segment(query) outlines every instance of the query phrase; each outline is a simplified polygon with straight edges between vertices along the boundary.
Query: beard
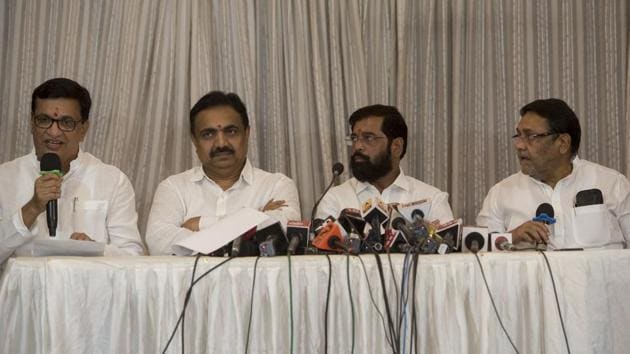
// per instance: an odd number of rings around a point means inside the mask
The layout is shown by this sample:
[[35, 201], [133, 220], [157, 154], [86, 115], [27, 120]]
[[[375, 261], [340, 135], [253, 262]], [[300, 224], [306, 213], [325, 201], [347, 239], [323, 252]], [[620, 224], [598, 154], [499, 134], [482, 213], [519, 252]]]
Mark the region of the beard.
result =
[[[351, 156], [351, 169], [354, 176], [358, 181], [372, 183], [384, 176], [392, 170], [391, 148], [388, 146], [387, 151], [374, 157], [374, 162], [371, 161], [369, 157], [357, 151]], [[363, 160], [356, 160], [360, 157]]]

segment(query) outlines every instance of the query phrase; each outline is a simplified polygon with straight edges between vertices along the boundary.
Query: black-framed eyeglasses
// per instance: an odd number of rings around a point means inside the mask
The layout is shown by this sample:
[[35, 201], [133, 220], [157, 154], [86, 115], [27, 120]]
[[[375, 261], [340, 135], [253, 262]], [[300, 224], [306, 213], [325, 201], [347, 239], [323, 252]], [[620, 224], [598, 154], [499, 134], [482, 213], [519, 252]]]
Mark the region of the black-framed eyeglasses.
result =
[[527, 143], [531, 143], [535, 141], [537, 139], [543, 138], [548, 136], [557, 135], [561, 133], [550, 131], [549, 132], [533, 134], [516, 134], [511, 137], [513, 142], [517, 142], [519, 140], [523, 141]]
[[349, 146], [353, 145], [360, 141], [367, 145], [374, 145], [378, 139], [387, 139], [387, 137], [385, 136], [379, 136], [374, 134], [368, 133], [359, 135], [355, 134], [352, 134], [346, 137], [346, 141]]
[[78, 121], [66, 116], [59, 119], [55, 119], [46, 115], [42, 114], [36, 116], [33, 118], [35, 126], [42, 129], [49, 129], [55, 121], [56, 122], [60, 130], [66, 132], [71, 132], [75, 130], [77, 125], [83, 122], [83, 120], [78, 120]]

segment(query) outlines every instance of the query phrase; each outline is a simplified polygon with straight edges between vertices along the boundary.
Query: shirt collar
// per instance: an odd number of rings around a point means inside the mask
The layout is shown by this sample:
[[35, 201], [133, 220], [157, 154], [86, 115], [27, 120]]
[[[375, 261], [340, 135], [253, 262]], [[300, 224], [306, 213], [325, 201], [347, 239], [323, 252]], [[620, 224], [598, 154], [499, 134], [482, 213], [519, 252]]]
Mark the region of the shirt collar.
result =
[[[70, 168], [66, 175], [72, 174], [75, 170], [79, 169], [86, 157], [85, 153], [84, 153], [80, 147], [76, 158], [70, 162]], [[36, 152], [34, 147], [29, 155], [29, 158], [34, 169], [40, 170], [40, 162], [37, 157]]]
[[[254, 178], [254, 169], [249, 159], [247, 159], [239, 177], [240, 182], [241, 180], [250, 185], [253, 184]], [[191, 182], [199, 182], [203, 180], [203, 179], [207, 179], [213, 183], [216, 183], [206, 176], [202, 166], [198, 166], [193, 169], [191, 178], [190, 179]], [[238, 180], [235, 184], [235, 186], [238, 182]]]
[[[395, 186], [405, 191], [409, 191], [410, 189], [409, 181], [406, 176], [402, 168], [400, 168], [400, 173], [391, 185], [386, 188], [386, 190], [391, 188]], [[358, 194], [363, 191], [371, 187], [376, 188], [372, 184], [368, 182], [363, 182], [355, 179], [356, 180], [355, 189], [355, 193]]]
[[[573, 179], [577, 172], [577, 171], [583, 164], [580, 158], [579, 158], [577, 154], [571, 161], [572, 165], [572, 169], [569, 175], [566, 176], [559, 180], [558, 183], [562, 182], [561, 181]], [[526, 174], [522, 172], [522, 170], [518, 172], [525, 176], [535, 183], [544, 186], [550, 187], [549, 185]]]

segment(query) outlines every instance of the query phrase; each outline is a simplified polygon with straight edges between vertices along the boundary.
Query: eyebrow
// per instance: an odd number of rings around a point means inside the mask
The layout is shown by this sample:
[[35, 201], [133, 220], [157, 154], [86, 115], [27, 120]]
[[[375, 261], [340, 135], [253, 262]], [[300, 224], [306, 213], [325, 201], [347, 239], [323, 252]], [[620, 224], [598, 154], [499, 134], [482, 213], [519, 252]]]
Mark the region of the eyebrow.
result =
[[238, 129], [240, 128], [236, 125], [232, 124], [219, 129], [215, 127], [210, 127], [202, 129], [199, 132], [200, 134], [206, 132], [212, 132], [223, 131], [231, 129]]
[[[55, 118], [43, 113], [39, 114], [34, 115], [34, 117], [46, 117], [52, 120], [62, 120], [66, 118], [73, 119], [71, 120], [77, 121], [74, 117], [66, 115], [62, 116], [58, 117], [60, 118]], [[80, 118], [79, 120], [81, 120]]]

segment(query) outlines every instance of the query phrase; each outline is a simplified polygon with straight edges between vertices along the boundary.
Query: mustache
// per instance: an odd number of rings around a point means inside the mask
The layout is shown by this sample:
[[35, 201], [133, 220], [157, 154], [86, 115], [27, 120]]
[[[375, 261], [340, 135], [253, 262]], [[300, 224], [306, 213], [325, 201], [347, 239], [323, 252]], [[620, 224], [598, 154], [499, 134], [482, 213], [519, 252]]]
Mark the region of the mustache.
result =
[[211, 158], [221, 153], [227, 153], [234, 154], [235, 152], [235, 150], [227, 146], [223, 146], [225, 147], [219, 147], [212, 150], [211, 149], [210, 156]]
[[352, 153], [351, 159], [352, 161], [356, 161], [356, 157], [357, 158], [359, 157], [364, 159], [368, 161], [371, 159], [368, 156], [357, 151], [353, 155]]

